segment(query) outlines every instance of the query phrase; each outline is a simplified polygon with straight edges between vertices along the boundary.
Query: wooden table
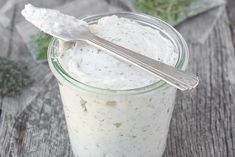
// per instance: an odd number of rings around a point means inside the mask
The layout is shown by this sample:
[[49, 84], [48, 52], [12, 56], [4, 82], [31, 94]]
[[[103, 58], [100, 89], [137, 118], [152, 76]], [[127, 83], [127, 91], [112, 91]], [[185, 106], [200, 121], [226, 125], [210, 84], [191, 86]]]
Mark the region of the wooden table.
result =
[[[190, 92], [182, 92], [178, 91], [177, 98], [173, 115], [171, 122], [167, 145], [164, 157], [235, 157], [235, 55], [232, 43], [230, 28], [225, 22], [226, 12], [224, 12], [214, 27], [207, 40], [203, 43], [195, 43], [188, 41], [188, 45], [190, 50], [190, 57], [188, 71], [195, 73], [200, 76], [200, 82], [199, 87]], [[0, 56], [9, 58], [27, 66], [30, 76], [34, 79], [33, 87], [26, 89], [22, 95], [14, 98], [0, 98], [0, 104], [2, 104], [2, 114], [0, 120], [0, 157], [72, 157], [73, 155], [70, 146], [61, 102], [57, 84], [55, 79], [48, 68], [47, 64], [40, 64], [35, 62], [29, 54], [28, 50], [18, 33], [15, 27], [16, 23], [23, 20], [19, 13], [26, 1], [17, 3], [6, 13], [10, 19], [10, 24], [7, 28], [0, 25]], [[51, 1], [42, 0], [35, 2], [40, 6], [59, 5], [71, 0], [63, 0]], [[0, 6], [6, 2], [8, 0], [0, 0]]]

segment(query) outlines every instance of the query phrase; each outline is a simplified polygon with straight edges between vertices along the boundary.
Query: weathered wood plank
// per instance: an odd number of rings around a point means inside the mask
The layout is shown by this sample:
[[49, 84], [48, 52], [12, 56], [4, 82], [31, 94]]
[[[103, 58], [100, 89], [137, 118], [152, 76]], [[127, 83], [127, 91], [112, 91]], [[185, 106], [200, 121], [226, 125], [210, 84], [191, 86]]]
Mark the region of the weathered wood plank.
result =
[[227, 22], [231, 27], [233, 36], [233, 42], [235, 46], [235, 8], [234, 10], [235, 6], [235, 1], [233, 0], [227, 0], [228, 2], [227, 1], [227, 6], [229, 18]]
[[16, 121], [14, 128], [14, 135], [11, 141], [13, 141], [12, 143], [13, 149], [10, 151], [20, 157], [42, 157], [46, 156], [57, 157], [63, 157], [61, 156], [72, 157], [73, 155], [71, 150], [66, 127], [63, 111], [57, 84], [56, 80], [53, 77], [48, 84], [48, 85], [34, 100], [27, 108], [26, 110], [19, 115]]
[[6, 57], [8, 52], [9, 44], [9, 40], [10, 34], [11, 34], [9, 30], [8, 30], [2, 25], [0, 25], [0, 34], [1, 32], [0, 40], [0, 44], [1, 42], [0, 47], [0, 57]]
[[178, 92], [175, 108], [171, 124], [165, 157], [200, 157], [235, 157], [235, 151], [235, 92], [235, 57], [229, 28], [224, 21], [224, 17], [221, 17], [206, 43], [202, 45], [196, 44], [188, 44], [191, 52], [189, 66], [188, 70], [198, 74], [200, 78], [200, 83], [197, 89], [187, 93]]

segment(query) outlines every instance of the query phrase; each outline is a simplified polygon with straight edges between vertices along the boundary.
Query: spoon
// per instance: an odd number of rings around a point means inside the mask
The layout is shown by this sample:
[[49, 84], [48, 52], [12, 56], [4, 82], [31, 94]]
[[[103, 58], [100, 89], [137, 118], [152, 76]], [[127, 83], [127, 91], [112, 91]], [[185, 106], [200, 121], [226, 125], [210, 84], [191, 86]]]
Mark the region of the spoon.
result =
[[22, 12], [23, 16], [30, 22], [43, 31], [55, 37], [64, 41], [84, 41], [91, 45], [103, 50], [108, 53], [134, 65], [146, 71], [151, 73], [169, 84], [183, 91], [188, 90], [194, 88], [198, 85], [199, 81], [198, 77], [192, 74], [189, 74], [181, 70], [145, 56], [128, 49], [115, 44], [97, 36], [95, 34], [91, 33], [86, 23], [71, 16], [63, 14], [56, 10], [35, 7], [30, 4], [27, 4]]

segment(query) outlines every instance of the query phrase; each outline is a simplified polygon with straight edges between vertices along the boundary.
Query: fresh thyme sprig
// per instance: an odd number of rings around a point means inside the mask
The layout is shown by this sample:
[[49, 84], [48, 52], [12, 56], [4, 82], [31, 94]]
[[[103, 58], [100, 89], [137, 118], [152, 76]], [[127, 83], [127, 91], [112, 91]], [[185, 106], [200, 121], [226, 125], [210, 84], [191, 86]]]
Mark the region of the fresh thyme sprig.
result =
[[32, 82], [32, 81], [28, 75], [26, 73], [26, 69], [25, 69], [15, 62], [13, 61], [11, 61], [5, 58], [1, 58], [0, 56], [0, 96], [2, 97], [6, 97], [4, 96], [10, 97], [15, 96], [21, 94], [22, 90], [26, 87], [30, 85]]
[[175, 23], [173, 22], [178, 21], [180, 15], [190, 3], [193, 0], [134, 0], [134, 3], [138, 10], [143, 11], [143, 12], [150, 15], [159, 17], [164, 20], [170, 23]]

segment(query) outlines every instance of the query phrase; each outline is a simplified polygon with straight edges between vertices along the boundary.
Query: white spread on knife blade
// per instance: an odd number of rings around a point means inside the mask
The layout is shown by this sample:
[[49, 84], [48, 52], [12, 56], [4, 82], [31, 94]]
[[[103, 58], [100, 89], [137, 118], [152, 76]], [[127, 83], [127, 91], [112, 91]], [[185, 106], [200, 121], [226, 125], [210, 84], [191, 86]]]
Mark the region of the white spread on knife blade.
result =
[[44, 8], [38, 8], [28, 3], [22, 11], [22, 14], [25, 18], [27, 20], [37, 27], [41, 30], [49, 34], [54, 35], [52, 34], [57, 34], [65, 30], [69, 30], [69, 29], [83, 25], [87, 26], [87, 23], [72, 16], [67, 15], [63, 14], [57, 10], [50, 9]]

